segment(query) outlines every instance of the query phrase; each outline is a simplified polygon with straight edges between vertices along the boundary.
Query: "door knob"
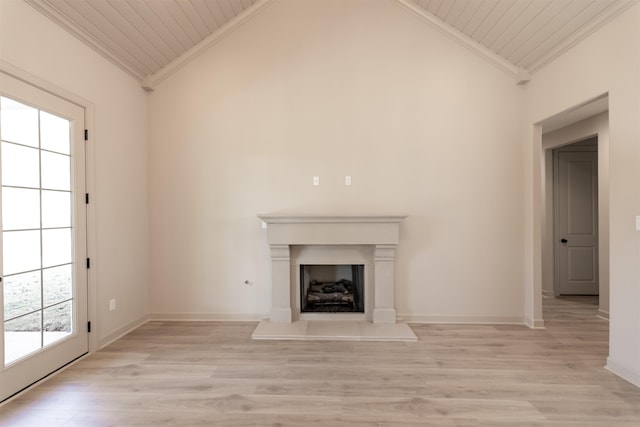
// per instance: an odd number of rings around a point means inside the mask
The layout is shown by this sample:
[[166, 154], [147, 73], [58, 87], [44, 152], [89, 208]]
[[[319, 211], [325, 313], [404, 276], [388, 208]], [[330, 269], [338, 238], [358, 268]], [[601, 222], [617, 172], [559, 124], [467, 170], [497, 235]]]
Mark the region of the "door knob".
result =
[[561, 241], [561, 243], [566, 243], [569, 241], [567, 239], [563, 238], [559, 241]]

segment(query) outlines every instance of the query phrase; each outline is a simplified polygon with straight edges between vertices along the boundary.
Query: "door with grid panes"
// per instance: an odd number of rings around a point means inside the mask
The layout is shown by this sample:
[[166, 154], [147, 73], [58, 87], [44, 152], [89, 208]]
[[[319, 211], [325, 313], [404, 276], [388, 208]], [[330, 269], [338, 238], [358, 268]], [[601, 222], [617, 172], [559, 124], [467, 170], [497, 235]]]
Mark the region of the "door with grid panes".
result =
[[0, 300], [3, 322], [0, 338], [0, 402], [80, 356], [88, 352], [87, 304], [85, 169], [84, 108], [0, 72], [0, 273], [2, 289]]

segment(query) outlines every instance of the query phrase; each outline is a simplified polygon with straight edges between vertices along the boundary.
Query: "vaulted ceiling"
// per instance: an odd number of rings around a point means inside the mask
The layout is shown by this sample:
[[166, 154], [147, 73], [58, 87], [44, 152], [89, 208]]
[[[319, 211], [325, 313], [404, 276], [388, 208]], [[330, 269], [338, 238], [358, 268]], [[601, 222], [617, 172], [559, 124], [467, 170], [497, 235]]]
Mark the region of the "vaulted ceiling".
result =
[[530, 72], [535, 72], [544, 62], [549, 54], [556, 48], [594, 31], [622, 8], [632, 3], [616, 0], [412, 0], [421, 8], [512, 63]]
[[[191, 58], [197, 55], [225, 34], [274, 0], [24, 0], [133, 76], [148, 90]], [[530, 75], [639, 0], [392, 0], [411, 11], [449, 36], [473, 49], [513, 76], [518, 82], [525, 83]]]

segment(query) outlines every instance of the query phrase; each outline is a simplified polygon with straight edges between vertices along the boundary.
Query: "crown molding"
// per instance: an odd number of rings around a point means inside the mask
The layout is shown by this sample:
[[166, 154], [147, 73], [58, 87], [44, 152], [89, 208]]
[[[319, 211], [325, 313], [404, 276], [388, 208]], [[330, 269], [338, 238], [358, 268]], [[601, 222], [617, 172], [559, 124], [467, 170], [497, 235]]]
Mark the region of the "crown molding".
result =
[[517, 66], [497, 54], [453, 27], [447, 24], [423, 9], [419, 7], [409, 0], [391, 0], [395, 3], [412, 13], [425, 22], [462, 46], [466, 48], [502, 71], [514, 79], [518, 85], [526, 84], [530, 78], [529, 72], [523, 68]]
[[[199, 56], [276, 0], [259, 0], [227, 23], [154, 74], [143, 75], [119, 59], [119, 55], [99, 40], [73, 23], [61, 13], [47, 0], [23, 0], [29, 5], [54, 22], [70, 34], [88, 46], [139, 82], [145, 90], [150, 91], [167, 78]], [[410, 0], [389, 0], [393, 3], [404, 9], [441, 33], [494, 66], [511, 77], [519, 85], [526, 84], [530, 79], [532, 74], [543, 68], [632, 6], [638, 4], [639, 0], [623, 0], [610, 6], [608, 10], [594, 21], [579, 30], [540, 59], [526, 68], [518, 66], [424, 10]]]
[[[492, 51], [454, 28], [434, 17], [408, 0], [390, 0], [408, 10], [441, 32], [489, 62], [513, 78], [519, 85], [526, 84], [530, 79], [529, 71], [517, 66]], [[169, 64], [157, 72], [142, 79], [142, 85], [145, 90], [152, 91], [154, 87], [204, 52], [247, 21], [275, 0], [260, 0], [227, 23], [220, 29], [201, 41]]]
[[148, 91], [152, 91], [155, 86], [187, 64], [247, 21], [274, 0], [259, 0], [227, 23], [154, 74], [148, 75], [142, 75], [119, 59], [118, 55], [90, 34], [76, 25], [62, 14], [46, 0], [23, 0], [29, 5], [51, 20], [66, 31], [122, 70], [141, 83], [142, 87]]
[[87, 32], [83, 30], [67, 18], [62, 14], [46, 0], [23, 0], [29, 5], [48, 18], [96, 52], [138, 81], [142, 82], [144, 75], [141, 75], [118, 58], [119, 56], [97, 39]]
[[616, 17], [631, 7], [637, 4], [639, 0], [626, 0], [610, 6], [606, 13], [600, 14], [597, 19], [575, 32], [561, 43], [559, 44], [540, 59], [528, 67], [529, 72], [532, 74], [538, 71], [562, 55], [583, 40], [601, 28]]
[[145, 77], [142, 81], [142, 86], [145, 90], [150, 91], [161, 82], [177, 71], [202, 54], [211, 47], [245, 23], [274, 1], [275, 0], [258, 0], [254, 4], [232, 19], [213, 33], [195, 45], [170, 63], [157, 72]]

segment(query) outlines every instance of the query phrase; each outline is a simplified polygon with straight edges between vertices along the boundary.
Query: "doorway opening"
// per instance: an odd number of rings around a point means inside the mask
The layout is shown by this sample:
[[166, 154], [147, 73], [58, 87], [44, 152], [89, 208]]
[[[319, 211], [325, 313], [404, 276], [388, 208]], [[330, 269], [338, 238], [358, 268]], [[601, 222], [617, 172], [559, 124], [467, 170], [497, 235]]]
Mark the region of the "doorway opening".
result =
[[0, 303], [3, 325], [0, 335], [0, 402], [88, 352], [87, 253], [86, 223], [85, 146], [84, 142], [85, 112], [84, 107], [1, 72], [2, 90], [0, 95], [0, 277], [2, 284]]
[[[545, 299], [558, 297], [562, 295], [598, 295], [597, 316], [605, 319], [609, 318], [609, 221], [608, 208], [609, 202], [608, 185], [609, 179], [608, 160], [609, 146], [608, 123], [608, 95], [605, 94], [591, 101], [545, 120], [539, 124], [541, 196], [541, 283], [539, 296], [535, 299], [534, 311], [543, 319], [542, 304]], [[583, 212], [589, 205], [589, 215], [583, 215], [573, 227], [573, 235], [567, 233], [566, 224], [559, 224], [555, 207], [559, 193], [553, 178], [558, 175], [559, 157], [570, 157], [574, 154], [558, 154], [564, 152], [590, 152], [594, 154], [579, 154], [570, 176], [564, 171], [565, 187], [568, 179], [583, 183], [582, 192], [570, 202], [574, 211], [579, 207]], [[574, 280], [572, 285], [561, 287], [559, 273]], [[588, 173], [593, 175], [594, 183], [588, 185], [578, 179]], [[581, 241], [588, 234], [592, 240], [588, 245]], [[583, 197], [585, 191], [593, 200], [589, 204]], [[578, 261], [577, 265], [567, 265], [567, 261]], [[593, 243], [593, 235], [597, 230], [597, 240]], [[580, 261], [592, 261], [590, 266]], [[565, 260], [557, 260], [561, 254]], [[582, 157], [594, 156], [590, 160]], [[581, 287], [588, 284], [591, 288]], [[563, 267], [559, 262], [566, 262]]]

